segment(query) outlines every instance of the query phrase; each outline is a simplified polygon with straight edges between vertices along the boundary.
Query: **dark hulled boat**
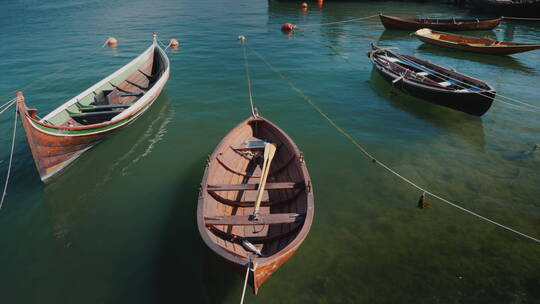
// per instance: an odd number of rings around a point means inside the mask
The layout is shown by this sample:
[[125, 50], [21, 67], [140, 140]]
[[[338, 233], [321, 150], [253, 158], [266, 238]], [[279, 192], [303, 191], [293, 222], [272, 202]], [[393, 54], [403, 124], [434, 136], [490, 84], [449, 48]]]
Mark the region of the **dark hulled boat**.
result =
[[489, 30], [495, 28], [502, 20], [502, 18], [486, 19], [477, 18], [473, 19], [453, 18], [441, 19], [443, 18], [404, 18], [379, 14], [381, 22], [386, 29], [415, 30], [423, 28], [428, 28], [437, 30], [448, 31], [471, 30]]
[[105, 137], [115, 131], [129, 124], [142, 115], [150, 107], [160, 94], [169, 77], [169, 60], [163, 49], [158, 44], [155, 34], [152, 45], [139, 56], [115, 72], [65, 103], [41, 119], [37, 118], [37, 110], [27, 108], [21, 91], [17, 95], [17, 106], [33, 157], [41, 179], [45, 183]]
[[[256, 293], [263, 282], [294, 254], [306, 237], [310, 229], [314, 213], [314, 202], [311, 181], [302, 154], [289, 136], [273, 123], [257, 115], [246, 120], [238, 125], [225, 136], [209, 158], [201, 186], [198, 203], [197, 216], [198, 227], [203, 240], [216, 254], [234, 267], [236, 271], [244, 275], [248, 266], [254, 269], [250, 272], [248, 282]], [[269, 169], [265, 171], [266, 145], [271, 143], [277, 147], [274, 158], [270, 161]], [[256, 202], [262, 184], [260, 209], [257, 211]]]
[[427, 28], [416, 31], [413, 35], [420, 40], [426, 43], [434, 44], [440, 46], [465, 51], [495, 55], [507, 55], [540, 49], [540, 45], [536, 44], [513, 43], [498, 41], [488, 38], [478, 38], [434, 31]]
[[470, 77], [449, 69], [444, 68], [420, 59], [373, 46], [374, 51], [367, 53], [375, 69], [380, 73], [383, 78], [397, 88], [412, 96], [423, 99], [432, 103], [464, 112], [472, 115], [481, 116], [489, 109], [495, 96], [496, 92], [490, 85], [480, 80]]

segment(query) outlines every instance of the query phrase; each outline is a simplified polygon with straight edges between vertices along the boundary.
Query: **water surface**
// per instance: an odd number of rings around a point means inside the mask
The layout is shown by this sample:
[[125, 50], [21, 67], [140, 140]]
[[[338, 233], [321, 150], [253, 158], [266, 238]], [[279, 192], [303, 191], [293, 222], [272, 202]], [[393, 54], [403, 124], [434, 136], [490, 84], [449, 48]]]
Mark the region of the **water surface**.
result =
[[[376, 18], [350, 23], [306, 27], [290, 38], [278, 31], [283, 22], [293, 22], [300, 27], [376, 14], [381, 11], [390, 15], [470, 16], [466, 9], [440, 4], [391, 2], [326, 2], [321, 10], [312, 2], [309, 12], [300, 11], [297, 3], [257, 1], [59, 1], [7, 1], [0, 13], [0, 94], [6, 102], [13, 91], [29, 85], [24, 91], [28, 105], [37, 108], [42, 116], [140, 54], [149, 45], [152, 31], [157, 31], [162, 39], [178, 38], [181, 49], [171, 54], [171, 80], [151, 110], [132, 125], [87, 152], [52, 184], [41, 184], [20, 124], [17, 133], [14, 162], [7, 200], [0, 214], [0, 303], [239, 303], [243, 280], [213, 254], [200, 239], [195, 222], [197, 194], [206, 158], [224, 135], [250, 114], [242, 53], [236, 37], [241, 34], [310, 98], [372, 153], [405, 176], [462, 206], [529, 234], [540, 237], [540, 151], [532, 152], [534, 144], [540, 144], [538, 114], [515, 110], [496, 102], [485, 116], [477, 118], [403, 95], [375, 75], [366, 54], [372, 42], [432, 61], [488, 82], [501, 94], [540, 106], [540, 51], [504, 57], [487, 56], [450, 51], [421, 43], [403, 31], [386, 31]], [[249, 58], [256, 104], [262, 115], [286, 130], [304, 153], [314, 185], [316, 209], [312, 230], [298, 252], [263, 285], [258, 296], [247, 295], [246, 303], [534, 303], [540, 299], [540, 246], [434, 200], [427, 212], [415, 208], [420, 193], [371, 163], [286, 84], [252, 54]], [[506, 21], [493, 31], [464, 33], [510, 41], [540, 43], [540, 25]], [[0, 178], [6, 174], [13, 116], [0, 115]], [[100, 47], [108, 36], [118, 37], [120, 44], [116, 50]]]

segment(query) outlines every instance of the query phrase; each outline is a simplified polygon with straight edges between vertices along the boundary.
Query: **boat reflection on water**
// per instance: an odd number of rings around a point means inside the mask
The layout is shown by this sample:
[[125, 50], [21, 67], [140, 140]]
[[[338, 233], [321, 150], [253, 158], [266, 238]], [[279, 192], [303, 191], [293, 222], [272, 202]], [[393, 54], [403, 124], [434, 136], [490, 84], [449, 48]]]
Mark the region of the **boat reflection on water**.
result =
[[105, 138], [101, 144], [97, 145], [79, 158], [74, 166], [64, 172], [44, 187], [44, 202], [50, 221], [52, 237], [58, 242], [60, 247], [70, 247], [72, 243], [70, 235], [73, 226], [77, 225], [80, 218], [100, 200], [100, 196], [118, 180], [128, 174], [133, 165], [140, 161], [151, 152], [155, 145], [160, 141], [164, 134], [168, 123], [172, 120], [174, 112], [171, 102], [163, 92], [151, 108], [129, 127], [119, 131]]
[[369, 83], [376, 93], [388, 101], [391, 106], [405, 111], [437, 128], [443, 129], [445, 133], [453, 135], [462, 140], [468, 145], [479, 151], [484, 151], [485, 141], [485, 137], [484, 130], [481, 118], [476, 116], [470, 115], [425, 101], [408, 95], [394, 88], [382, 78], [378, 71], [372, 70], [371, 77]]
[[509, 56], [503, 56], [480, 54], [459, 51], [448, 49], [433, 45], [423, 43], [418, 46], [417, 50], [420, 54], [424, 53], [432, 55], [437, 55], [443, 57], [449, 57], [461, 60], [466, 60], [475, 62], [479, 62], [485, 64], [489, 64], [503, 68], [508, 68], [512, 69], [529, 74], [534, 74], [535, 70], [534, 69], [522, 64], [519, 60]]
[[385, 45], [380, 42], [386, 42], [391, 41], [393, 42], [401, 40], [407, 40], [411, 39], [410, 35], [411, 33], [407, 31], [397, 30], [384, 30], [381, 34], [377, 40], [377, 45]]

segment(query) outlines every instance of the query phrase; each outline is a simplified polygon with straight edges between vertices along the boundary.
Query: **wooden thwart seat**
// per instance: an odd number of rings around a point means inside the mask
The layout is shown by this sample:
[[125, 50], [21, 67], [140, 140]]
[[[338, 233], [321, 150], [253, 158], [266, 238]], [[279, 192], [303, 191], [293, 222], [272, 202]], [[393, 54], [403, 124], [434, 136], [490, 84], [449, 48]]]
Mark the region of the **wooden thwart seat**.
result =
[[102, 115], [106, 115], [108, 116], [120, 114], [123, 111], [121, 110], [113, 110], [111, 111], [98, 111], [94, 112], [74, 113], [69, 113], [70, 117], [74, 118], [81, 117], [97, 116]]
[[[260, 184], [219, 184], [217, 185], [208, 185], [207, 188], [208, 191], [241, 191], [258, 190]], [[272, 183], [267, 183], [264, 190], [292, 189], [302, 188], [305, 187], [304, 182], [276, 182]]]
[[[209, 194], [216, 200], [221, 203], [232, 206], [239, 207], [253, 207], [256, 203], [253, 201], [241, 201], [228, 199], [223, 197], [219, 195], [213, 191], [209, 191]], [[260, 206], [271, 206], [289, 203], [297, 199], [305, 190], [301, 189], [295, 192], [296, 193], [289, 197], [284, 199], [267, 201], [262, 201]]]
[[258, 215], [256, 220], [251, 216], [218, 216], [206, 217], [204, 218], [206, 226], [217, 225], [259, 225], [282, 224], [288, 224], [303, 221], [305, 217], [305, 214], [291, 213], [283, 213], [281, 214], [266, 214]]
[[79, 107], [79, 110], [83, 112], [90, 112], [104, 110], [108, 109], [121, 108], [128, 108], [133, 104], [107, 104], [103, 105], [99, 105], [83, 106]]

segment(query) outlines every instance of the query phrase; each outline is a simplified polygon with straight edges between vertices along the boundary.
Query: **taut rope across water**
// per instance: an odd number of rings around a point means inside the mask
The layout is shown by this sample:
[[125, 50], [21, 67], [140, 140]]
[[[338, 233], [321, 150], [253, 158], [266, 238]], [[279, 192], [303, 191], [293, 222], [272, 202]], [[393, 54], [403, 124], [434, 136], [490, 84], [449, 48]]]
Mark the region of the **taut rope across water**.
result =
[[374, 163], [379, 165], [386, 170], [415, 188], [423, 192], [425, 196], [429, 195], [453, 207], [470, 214], [485, 221], [489, 222], [502, 228], [521, 236], [529, 239], [540, 244], [540, 239], [531, 236], [517, 230], [504, 225], [481, 215], [465, 208], [442, 197], [418, 185], [409, 179], [403, 176], [380, 161], [370, 153], [348, 133], [317, 106], [315, 102], [306, 95], [283, 74], [278, 70], [261, 54], [246, 43], [246, 46], [275, 73], [295, 91], [329, 123], [345, 137], [361, 152]]
[[[5, 183], [2, 196], [0, 200], [0, 208], [1, 210], [4, 200], [6, 194], [9, 181], [10, 173], [11, 169], [14, 150], [15, 143], [15, 139], [17, 127], [17, 119], [18, 117], [17, 108], [15, 108], [14, 115], [14, 122], [12, 139], [10, 156], [8, 164], [8, 169]], [[7, 110], [10, 106], [9, 106], [3, 111]], [[14, 104], [13, 102], [11, 105]]]

